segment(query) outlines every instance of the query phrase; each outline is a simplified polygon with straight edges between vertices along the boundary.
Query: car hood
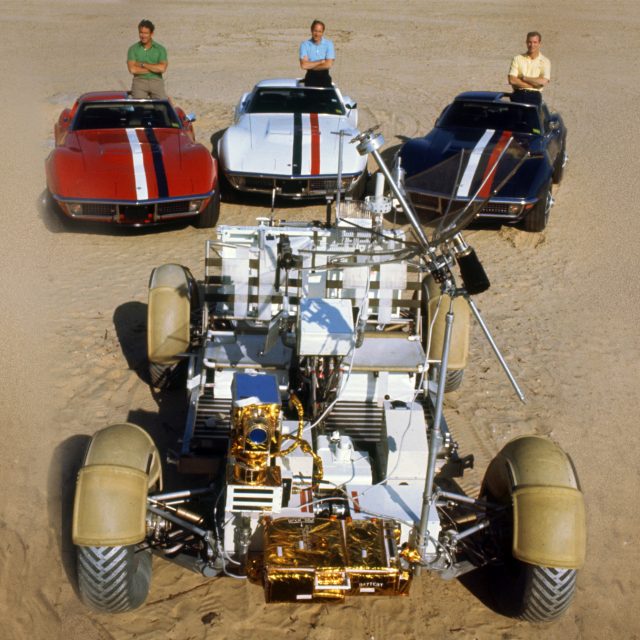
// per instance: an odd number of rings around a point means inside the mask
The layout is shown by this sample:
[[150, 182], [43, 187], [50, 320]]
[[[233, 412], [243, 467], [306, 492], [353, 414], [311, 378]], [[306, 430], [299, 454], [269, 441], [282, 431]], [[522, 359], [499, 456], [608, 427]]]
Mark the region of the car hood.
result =
[[215, 176], [212, 158], [204, 146], [194, 143], [181, 130], [165, 129], [115, 129], [71, 132], [65, 140], [64, 145], [54, 150], [48, 164], [48, 174], [51, 190], [61, 197], [72, 198], [127, 200], [137, 201], [162, 198], [175, 198], [207, 193], [212, 189]]
[[[343, 146], [342, 171], [346, 174], [360, 173], [366, 165], [366, 159], [359, 155], [354, 145], [349, 144], [352, 137], [357, 133], [346, 116], [318, 114], [248, 114], [241, 117], [237, 124], [229, 129], [226, 135], [228, 144], [223, 145], [227, 170], [244, 173], [289, 176], [336, 175], [338, 170], [339, 147], [341, 138]], [[340, 131], [346, 131], [344, 137], [336, 134]]]
[[516, 156], [522, 157], [522, 153], [530, 152], [535, 155], [525, 161], [502, 187], [497, 195], [501, 197], [514, 197], [521, 198], [530, 197], [533, 188], [535, 194], [539, 187], [538, 175], [548, 169], [546, 160], [540, 152], [542, 137], [496, 130], [469, 128], [447, 129], [436, 128], [423, 138], [416, 138], [405, 143], [399, 153], [401, 163], [407, 180], [416, 177], [423, 172], [464, 151], [476, 157], [475, 165], [471, 159], [466, 167], [476, 167], [476, 174], [466, 180], [464, 175], [456, 177], [455, 170], [443, 181], [441, 192], [451, 194], [456, 179], [461, 180], [457, 195], [466, 196], [473, 192], [472, 185], [473, 180], [482, 180], [486, 168], [487, 160], [480, 161], [477, 155], [494, 148], [500, 150], [501, 146], [510, 135], [514, 137], [518, 151], [514, 146], [509, 154], [516, 161]]

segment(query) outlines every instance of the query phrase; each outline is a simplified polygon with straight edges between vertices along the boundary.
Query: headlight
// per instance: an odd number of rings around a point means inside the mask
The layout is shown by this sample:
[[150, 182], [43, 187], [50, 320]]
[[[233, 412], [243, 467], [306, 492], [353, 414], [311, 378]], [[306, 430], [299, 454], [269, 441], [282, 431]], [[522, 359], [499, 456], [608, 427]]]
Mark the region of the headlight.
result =
[[67, 203], [66, 205], [68, 213], [73, 216], [78, 216], [82, 214], [82, 204], [76, 203]]
[[521, 212], [522, 208], [522, 205], [518, 204], [510, 204], [508, 208], [508, 211], [510, 215], [517, 215]]
[[199, 211], [200, 208], [203, 201], [201, 200], [193, 200], [189, 202], [189, 211], [191, 212], [195, 212]]

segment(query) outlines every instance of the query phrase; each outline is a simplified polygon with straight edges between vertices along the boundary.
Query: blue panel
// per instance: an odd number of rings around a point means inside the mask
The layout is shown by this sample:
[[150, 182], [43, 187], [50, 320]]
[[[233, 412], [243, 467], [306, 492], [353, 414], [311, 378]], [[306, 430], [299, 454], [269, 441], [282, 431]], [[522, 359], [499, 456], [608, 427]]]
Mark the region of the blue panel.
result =
[[254, 397], [258, 400], [257, 404], [280, 404], [281, 400], [276, 376], [269, 374], [236, 373], [234, 376], [233, 387], [233, 398], [234, 402]]

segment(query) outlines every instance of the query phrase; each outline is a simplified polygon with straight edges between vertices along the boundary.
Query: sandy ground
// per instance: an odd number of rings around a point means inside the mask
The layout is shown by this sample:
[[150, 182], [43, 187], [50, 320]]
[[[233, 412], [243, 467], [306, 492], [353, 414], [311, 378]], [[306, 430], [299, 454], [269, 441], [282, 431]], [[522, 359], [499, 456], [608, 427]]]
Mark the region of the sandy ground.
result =
[[[383, 640], [418, 638], [640, 638], [638, 527], [638, 423], [635, 399], [638, 385], [638, 180], [637, 69], [619, 69], [637, 47], [640, 11], [636, 2], [581, 1], [522, 3], [472, 0], [324, 2], [198, 2], [194, 0], [145, 2], [85, 1], [4, 0], [0, 24], [0, 66], [4, 127], [0, 171], [3, 229], [0, 242], [2, 460], [0, 466], [0, 637], [5, 638], [123, 639], [280, 638]], [[52, 126], [60, 110], [82, 91], [129, 87], [124, 61], [127, 47], [136, 40], [136, 23], [145, 15], [157, 22], [156, 38], [170, 49], [169, 91], [177, 103], [199, 114], [198, 137], [204, 143], [230, 123], [236, 100], [260, 78], [298, 75], [297, 48], [314, 16], [324, 18], [338, 51], [333, 79], [360, 104], [363, 125], [381, 124], [389, 147], [428, 130], [444, 105], [462, 89], [504, 89], [509, 58], [521, 49], [526, 31], [535, 27], [544, 34], [543, 51], [553, 62], [553, 81], [545, 95], [563, 114], [568, 126], [570, 163], [546, 232], [534, 236], [512, 229], [472, 231], [469, 235], [492, 278], [493, 288], [477, 301], [528, 396], [527, 405], [518, 403], [477, 330], [473, 334], [472, 358], [462, 391], [447, 398], [446, 416], [464, 434], [464, 448], [483, 464], [509, 437], [528, 432], [549, 434], [571, 452], [580, 475], [588, 506], [588, 559], [579, 579], [576, 600], [566, 616], [552, 626], [535, 626], [501, 617], [483, 603], [483, 592], [427, 574], [416, 582], [409, 599], [351, 600], [340, 607], [265, 605], [260, 588], [237, 581], [207, 581], [157, 560], [149, 601], [140, 611], [118, 616], [97, 615], [82, 606], [73, 588], [73, 555], [68, 536], [74, 474], [89, 434], [109, 423], [131, 419], [165, 442], [179, 436], [181, 410], [168, 399], [154, 396], [139, 375], [143, 365], [147, 279], [154, 265], [180, 261], [201, 275], [205, 231], [184, 227], [145, 234], [62, 226], [40, 206], [44, 185], [43, 161], [52, 147]], [[247, 205], [223, 205], [221, 221], [249, 223], [267, 210]], [[289, 207], [283, 215], [291, 219], [299, 213]]]

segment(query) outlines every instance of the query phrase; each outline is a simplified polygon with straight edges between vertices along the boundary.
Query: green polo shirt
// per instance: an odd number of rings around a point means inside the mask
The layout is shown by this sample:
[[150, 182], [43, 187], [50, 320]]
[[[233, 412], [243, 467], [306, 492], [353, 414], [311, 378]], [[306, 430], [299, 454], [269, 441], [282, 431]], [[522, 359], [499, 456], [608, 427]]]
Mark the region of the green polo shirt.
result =
[[[158, 42], [152, 40], [151, 45], [147, 50], [139, 41], [128, 49], [127, 61], [132, 60], [141, 63], [157, 64], [161, 62], [166, 62], [168, 59], [166, 48]], [[144, 78], [162, 78], [162, 74], [151, 72], [141, 75], [137, 75], [137, 77]]]

